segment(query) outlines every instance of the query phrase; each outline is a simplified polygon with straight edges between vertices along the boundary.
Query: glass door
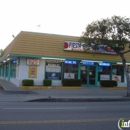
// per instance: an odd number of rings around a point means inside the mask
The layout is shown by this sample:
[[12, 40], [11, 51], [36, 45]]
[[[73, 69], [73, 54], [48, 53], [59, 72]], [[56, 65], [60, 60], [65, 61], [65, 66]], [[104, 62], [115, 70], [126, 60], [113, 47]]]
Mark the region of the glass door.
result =
[[81, 66], [81, 80], [83, 85], [90, 86], [95, 86], [96, 84], [96, 66]]
[[96, 83], [96, 67], [94, 66], [88, 66], [88, 72], [89, 70], [88, 79], [88, 85], [95, 85]]

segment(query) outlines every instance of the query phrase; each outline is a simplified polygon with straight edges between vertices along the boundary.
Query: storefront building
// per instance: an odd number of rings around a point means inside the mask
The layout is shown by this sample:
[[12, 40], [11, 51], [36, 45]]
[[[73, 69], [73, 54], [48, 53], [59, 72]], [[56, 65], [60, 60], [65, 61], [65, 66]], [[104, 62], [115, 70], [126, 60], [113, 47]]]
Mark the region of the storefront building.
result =
[[[118, 86], [126, 87], [126, 80], [125, 73], [123, 67], [121, 63], [121, 58], [111, 49], [107, 46], [100, 45], [98, 50], [95, 54], [90, 48], [90, 52], [84, 52], [84, 44], [79, 42], [79, 37], [61, 35], [29, 32], [21, 31], [14, 39], [4, 50], [0, 52], [1, 55], [0, 60], [0, 78], [7, 80], [12, 82], [18, 86], [22, 86], [22, 79], [33, 79], [35, 85], [43, 85], [43, 79], [52, 79], [52, 86], [62, 86], [62, 79], [82, 79], [82, 86], [99, 86], [99, 80], [117, 80]], [[126, 52], [125, 57], [128, 65], [130, 65], [130, 54]]]

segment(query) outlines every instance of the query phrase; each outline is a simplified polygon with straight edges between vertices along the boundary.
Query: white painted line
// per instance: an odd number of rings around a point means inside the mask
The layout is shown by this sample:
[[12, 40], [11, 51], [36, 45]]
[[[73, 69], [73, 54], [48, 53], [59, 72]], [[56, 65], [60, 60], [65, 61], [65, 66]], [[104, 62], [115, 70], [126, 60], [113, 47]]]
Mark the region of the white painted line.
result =
[[42, 110], [74, 110], [87, 109], [87, 107], [69, 107], [67, 108], [4, 108], [2, 109], [9, 110], [15, 110], [13, 109], [18, 110], [16, 109], [20, 110], [24, 109], [25, 110], [35, 110], [35, 109], [39, 110], [37, 109]]

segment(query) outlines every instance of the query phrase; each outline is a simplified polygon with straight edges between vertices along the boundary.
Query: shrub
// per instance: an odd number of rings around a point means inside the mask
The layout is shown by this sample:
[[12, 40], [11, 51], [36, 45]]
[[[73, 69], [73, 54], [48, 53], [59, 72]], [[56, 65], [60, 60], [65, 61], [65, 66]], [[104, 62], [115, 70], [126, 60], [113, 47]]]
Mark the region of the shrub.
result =
[[101, 86], [104, 87], [113, 87], [118, 85], [117, 82], [118, 81], [112, 80], [101, 80], [100, 83]]
[[46, 86], [51, 86], [52, 84], [52, 80], [46, 79], [43, 80], [43, 85]]
[[81, 80], [77, 79], [63, 79], [62, 82], [63, 86], [81, 86]]
[[22, 85], [25, 86], [33, 86], [34, 84], [34, 80], [29, 79], [26, 79], [22, 80]]

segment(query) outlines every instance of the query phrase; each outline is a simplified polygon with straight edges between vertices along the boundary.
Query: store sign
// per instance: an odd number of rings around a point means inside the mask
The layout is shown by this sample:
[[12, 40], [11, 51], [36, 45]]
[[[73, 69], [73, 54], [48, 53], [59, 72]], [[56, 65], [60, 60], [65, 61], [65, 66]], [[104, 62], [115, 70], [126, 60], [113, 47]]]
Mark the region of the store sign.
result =
[[61, 60], [46, 60], [46, 72], [60, 73], [61, 71]]
[[67, 79], [74, 79], [75, 75], [74, 73], [64, 73], [64, 78]]
[[80, 42], [66, 41], [64, 41], [64, 50], [77, 51], [84, 51], [83, 47]]
[[71, 41], [64, 41], [63, 45], [63, 49], [69, 51], [83, 51], [87, 50], [87, 52], [91, 52], [102, 53], [112, 54], [116, 54], [116, 52], [107, 45], [102, 45], [104, 44], [98, 45], [97, 50], [94, 50], [95, 46], [95, 44], [87, 45], [89, 44], [77, 42]]
[[61, 60], [51, 60], [49, 59], [45, 61], [48, 63], [61, 63], [63, 61]]
[[53, 64], [55, 63], [46, 65], [46, 72], [59, 72], [60, 74], [61, 70], [61, 66], [58, 64]]
[[110, 80], [110, 75], [100, 75], [100, 80]]
[[117, 82], [121, 82], [121, 76], [117, 75], [112, 75], [112, 80], [116, 80]]
[[27, 65], [40, 65], [39, 59], [27, 59]]
[[20, 61], [17, 59], [11, 61], [13, 62], [11, 63], [19, 65]]

